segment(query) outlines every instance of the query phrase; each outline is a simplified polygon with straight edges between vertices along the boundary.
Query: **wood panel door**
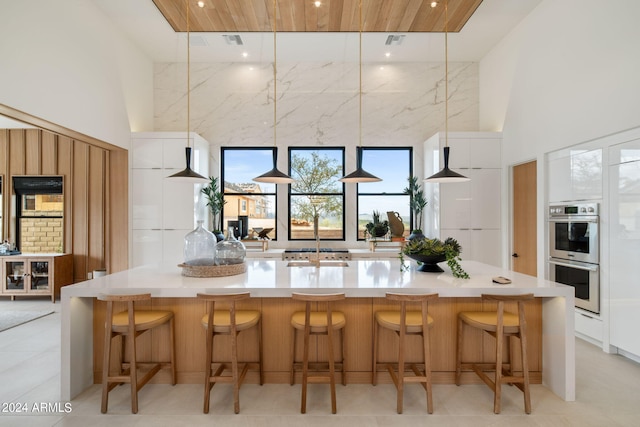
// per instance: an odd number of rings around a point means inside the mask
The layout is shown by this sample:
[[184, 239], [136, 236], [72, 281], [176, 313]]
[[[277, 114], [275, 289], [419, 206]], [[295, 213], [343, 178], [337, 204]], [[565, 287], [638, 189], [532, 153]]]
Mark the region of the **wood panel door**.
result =
[[537, 161], [532, 161], [513, 167], [513, 192], [512, 196], [513, 204], [513, 216], [512, 220], [513, 228], [512, 269], [517, 272], [534, 276], [537, 276], [537, 224], [536, 220], [537, 182]]

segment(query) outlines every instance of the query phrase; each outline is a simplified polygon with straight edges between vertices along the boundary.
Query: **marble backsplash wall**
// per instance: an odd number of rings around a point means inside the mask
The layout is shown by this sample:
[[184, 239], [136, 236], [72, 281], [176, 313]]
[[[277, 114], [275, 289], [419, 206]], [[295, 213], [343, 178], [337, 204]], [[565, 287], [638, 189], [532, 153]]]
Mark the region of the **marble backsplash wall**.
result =
[[[357, 146], [359, 136], [359, 68], [357, 62], [301, 63], [278, 63], [277, 78], [277, 143], [278, 147], [297, 146]], [[273, 69], [271, 64], [219, 63], [192, 63], [190, 74], [191, 83], [190, 130], [196, 132], [215, 146], [272, 146], [274, 116], [273, 93]], [[362, 64], [362, 146], [396, 145], [421, 147], [422, 142], [435, 133], [444, 130], [444, 63], [382, 64]], [[187, 71], [185, 63], [160, 63], [155, 65], [154, 78], [155, 131], [186, 131], [187, 113]], [[479, 124], [478, 63], [449, 63], [449, 131], [476, 131]]]

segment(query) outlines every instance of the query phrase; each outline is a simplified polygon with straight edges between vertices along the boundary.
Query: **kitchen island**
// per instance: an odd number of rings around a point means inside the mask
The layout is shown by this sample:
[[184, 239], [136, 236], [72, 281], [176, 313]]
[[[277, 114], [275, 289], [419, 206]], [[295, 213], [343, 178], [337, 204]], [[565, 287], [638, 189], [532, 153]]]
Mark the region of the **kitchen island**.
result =
[[[260, 309], [263, 315], [264, 367], [267, 382], [288, 382], [290, 336], [289, 315], [300, 308], [290, 300], [291, 292], [321, 293], [328, 292], [344, 292], [348, 298], [337, 309], [344, 311], [347, 319], [347, 382], [370, 382], [373, 313], [388, 304], [384, 298], [386, 292], [417, 293], [439, 293], [440, 299], [429, 308], [436, 321], [432, 335], [434, 382], [452, 383], [455, 360], [455, 335], [456, 315], [460, 310], [483, 309], [479, 297], [484, 293], [512, 294], [533, 293], [537, 300], [527, 308], [527, 316], [533, 377], [566, 401], [575, 399], [574, 289], [567, 286], [472, 261], [463, 262], [463, 266], [472, 279], [455, 279], [448, 269], [443, 273], [425, 273], [417, 271], [415, 262], [404, 261], [409, 268], [401, 271], [400, 260], [350, 260], [347, 266], [289, 267], [287, 261], [268, 259], [247, 259], [247, 272], [239, 275], [211, 278], [183, 277], [179, 268], [139, 267], [62, 288], [61, 398], [68, 401], [99, 379], [104, 306], [95, 297], [105, 293], [151, 293], [153, 308], [172, 309], [176, 316], [178, 382], [197, 383], [201, 381], [204, 347], [204, 332], [199, 320], [204, 313], [204, 303], [196, 299], [197, 293], [220, 293], [251, 292], [248, 307]], [[510, 277], [512, 284], [500, 285], [491, 282], [494, 276]], [[388, 347], [381, 356], [393, 357], [393, 341], [390, 335]], [[480, 348], [485, 347], [482, 335], [469, 338]], [[473, 382], [471, 373], [467, 382]], [[246, 342], [253, 342], [252, 336]]]

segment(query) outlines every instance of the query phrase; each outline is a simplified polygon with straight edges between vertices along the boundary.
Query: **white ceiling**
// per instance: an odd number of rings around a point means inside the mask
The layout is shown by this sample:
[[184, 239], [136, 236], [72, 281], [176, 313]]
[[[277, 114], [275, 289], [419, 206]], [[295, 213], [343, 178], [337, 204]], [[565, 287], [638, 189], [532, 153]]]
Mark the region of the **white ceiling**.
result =
[[[150, 57], [153, 62], [186, 62], [186, 35], [175, 33], [151, 0], [91, 0], [126, 34], [128, 38]], [[449, 33], [449, 61], [478, 61], [543, 0], [484, 0], [460, 33]], [[358, 61], [358, 33], [277, 33], [277, 61], [336, 61], [341, 62]], [[244, 46], [234, 46], [226, 44], [221, 33], [191, 33], [191, 62], [271, 62], [273, 57], [273, 33], [240, 33]], [[362, 42], [363, 62], [441, 61], [444, 57], [444, 35], [436, 33], [407, 33], [401, 46], [385, 46], [385, 40], [390, 33], [364, 33]], [[245, 58], [241, 57], [243, 52], [249, 55]], [[387, 52], [392, 55], [388, 58], [384, 57]], [[195, 45], [204, 42], [205, 46]]]

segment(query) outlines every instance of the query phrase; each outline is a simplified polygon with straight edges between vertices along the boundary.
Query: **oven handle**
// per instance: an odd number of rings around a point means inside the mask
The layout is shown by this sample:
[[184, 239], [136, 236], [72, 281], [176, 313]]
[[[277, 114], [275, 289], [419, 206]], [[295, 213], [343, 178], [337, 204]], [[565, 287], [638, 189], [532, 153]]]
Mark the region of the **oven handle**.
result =
[[552, 217], [548, 218], [549, 222], [565, 222], [572, 223], [579, 222], [598, 223], [598, 217], [592, 217], [594, 216], [586, 217], [570, 217], [566, 216], [564, 217]]
[[590, 271], [594, 272], [598, 271], [598, 266], [596, 265], [591, 266], [583, 265], [577, 265], [573, 263], [567, 263], [554, 260], [550, 259], [548, 263], [552, 264], [582, 270]]

